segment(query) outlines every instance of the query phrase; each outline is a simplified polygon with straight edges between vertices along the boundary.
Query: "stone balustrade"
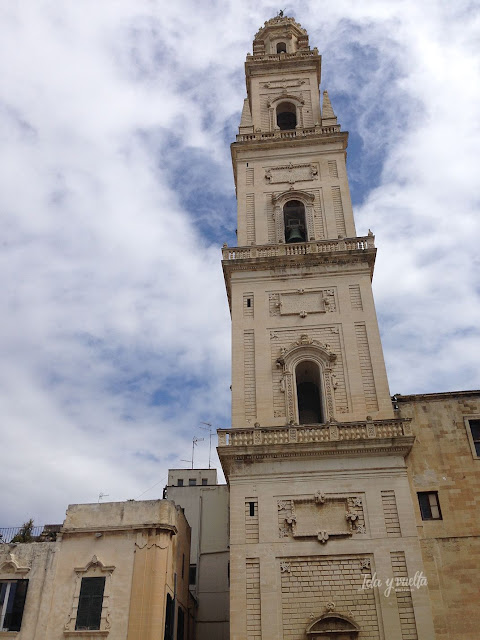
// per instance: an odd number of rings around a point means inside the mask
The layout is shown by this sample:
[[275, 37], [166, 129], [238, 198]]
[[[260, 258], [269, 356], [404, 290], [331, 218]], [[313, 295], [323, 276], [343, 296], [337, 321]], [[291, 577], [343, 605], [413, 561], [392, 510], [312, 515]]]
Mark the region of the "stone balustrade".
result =
[[320, 240], [310, 242], [286, 244], [262, 245], [247, 247], [223, 247], [222, 252], [223, 260], [231, 260], [285, 256], [302, 255], [324, 253], [347, 251], [372, 249], [375, 248], [374, 235], [369, 235], [363, 237]]
[[297, 51], [293, 52], [269, 53], [261, 53], [247, 54], [247, 62], [258, 61], [274, 61], [288, 59], [313, 58], [318, 56], [318, 50], [316, 47], [312, 49], [301, 49]]
[[303, 128], [298, 128], [290, 130], [278, 130], [266, 132], [248, 133], [239, 134], [235, 137], [237, 142], [247, 142], [259, 140], [291, 139], [308, 137], [308, 136], [338, 133], [341, 131], [340, 125], [318, 126]]
[[217, 429], [219, 447], [226, 446], [239, 447], [257, 445], [277, 445], [297, 443], [311, 443], [353, 441], [379, 439], [388, 439], [405, 436], [412, 436], [410, 421], [403, 419], [392, 419], [388, 420], [342, 423], [332, 423], [308, 426], [259, 427], [240, 429]]

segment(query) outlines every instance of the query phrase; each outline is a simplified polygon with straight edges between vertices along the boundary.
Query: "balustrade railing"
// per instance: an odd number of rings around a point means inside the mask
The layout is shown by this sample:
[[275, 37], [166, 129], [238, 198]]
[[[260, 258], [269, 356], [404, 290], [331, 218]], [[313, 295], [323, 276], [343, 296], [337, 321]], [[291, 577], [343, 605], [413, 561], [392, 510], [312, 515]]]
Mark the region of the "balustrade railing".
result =
[[410, 420], [393, 419], [389, 420], [342, 423], [330, 423], [323, 425], [308, 426], [262, 427], [239, 429], [218, 429], [218, 434], [218, 446], [241, 446], [323, 442], [364, 440], [392, 438], [412, 435], [410, 424]]
[[55, 540], [57, 533], [61, 530], [61, 525], [43, 525], [41, 526], [33, 526], [26, 537], [25, 535], [22, 540], [21, 532], [25, 529], [23, 526], [0, 528], [0, 544], [6, 544], [10, 543], [14, 540], [19, 543], [24, 542], [38, 542]]
[[283, 59], [288, 59], [309, 58], [318, 56], [318, 51], [317, 47], [312, 49], [304, 49], [291, 53], [287, 52], [275, 53], [261, 53], [247, 54], [247, 62], [258, 61], [264, 61], [266, 60], [275, 61]]
[[341, 129], [340, 125], [320, 126], [304, 128], [298, 128], [290, 130], [278, 130], [266, 132], [246, 133], [239, 134], [235, 137], [237, 142], [246, 142], [258, 140], [279, 139], [290, 139], [307, 137], [313, 135], [339, 133]]
[[222, 256], [224, 260], [232, 260], [269, 257], [313, 254], [344, 251], [363, 250], [375, 248], [374, 235], [369, 235], [364, 237], [320, 240], [310, 242], [286, 244], [262, 245], [247, 247], [223, 247], [222, 252]]

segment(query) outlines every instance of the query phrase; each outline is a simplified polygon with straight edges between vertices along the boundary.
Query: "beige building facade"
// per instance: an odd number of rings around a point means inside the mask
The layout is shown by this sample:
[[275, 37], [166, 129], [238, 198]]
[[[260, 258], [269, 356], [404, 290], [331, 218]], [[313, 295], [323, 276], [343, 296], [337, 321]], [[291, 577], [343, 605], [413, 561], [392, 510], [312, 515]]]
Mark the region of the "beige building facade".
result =
[[17, 638], [21, 640], [52, 640], [106, 638], [114, 640], [190, 640], [193, 636], [194, 606], [189, 594], [188, 573], [190, 550], [190, 529], [182, 510], [167, 500], [69, 505], [64, 523], [55, 541], [5, 544], [0, 546], [0, 638]]
[[480, 503], [480, 390], [403, 396], [394, 396], [397, 415], [412, 420], [412, 430], [415, 435], [415, 443], [407, 460], [409, 477], [425, 571], [428, 582], [437, 640], [468, 640], [480, 638], [480, 630], [477, 619], [480, 590], [480, 522], [478, 510]]
[[223, 265], [232, 321], [232, 429], [219, 430], [219, 456], [230, 487], [230, 551], [231, 573], [230, 627], [232, 640], [374, 639], [403, 640], [433, 640], [435, 634], [424, 552], [418, 533], [417, 511], [406, 461], [414, 445], [411, 417], [394, 410], [389, 391], [371, 287], [376, 252], [373, 234], [356, 235], [345, 164], [348, 133], [342, 132], [326, 91], [320, 106], [319, 95], [321, 60], [317, 50], [310, 48], [306, 31], [291, 18], [279, 14], [258, 31], [245, 64], [247, 91], [238, 137], [231, 147], [238, 202], [238, 246], [223, 248]]
[[229, 640], [229, 562], [230, 558], [229, 545], [229, 492], [227, 484], [217, 484], [217, 471], [213, 469], [170, 469], [168, 475], [168, 484], [166, 488], [166, 497], [181, 507], [191, 527], [190, 589], [196, 600], [195, 640]]

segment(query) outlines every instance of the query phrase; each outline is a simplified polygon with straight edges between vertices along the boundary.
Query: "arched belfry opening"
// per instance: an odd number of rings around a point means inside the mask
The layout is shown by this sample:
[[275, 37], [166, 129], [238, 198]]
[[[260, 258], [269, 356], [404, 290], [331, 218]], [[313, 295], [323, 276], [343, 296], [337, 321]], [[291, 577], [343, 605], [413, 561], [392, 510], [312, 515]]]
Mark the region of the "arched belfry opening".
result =
[[298, 200], [290, 200], [285, 204], [283, 209], [284, 215], [285, 237], [285, 241], [288, 243], [305, 242], [307, 238], [306, 230], [305, 207], [303, 203]]
[[277, 54], [280, 53], [286, 53], [287, 50], [285, 42], [278, 42], [276, 46], [276, 50]]
[[323, 422], [323, 417], [321, 391], [321, 384], [320, 369], [317, 363], [310, 360], [303, 360], [296, 366], [295, 373], [297, 396], [298, 416], [299, 424], [315, 424]]
[[280, 130], [288, 130], [295, 129], [297, 124], [296, 106], [292, 103], [288, 102], [281, 102], [277, 107], [276, 111], [277, 115], [277, 125]]

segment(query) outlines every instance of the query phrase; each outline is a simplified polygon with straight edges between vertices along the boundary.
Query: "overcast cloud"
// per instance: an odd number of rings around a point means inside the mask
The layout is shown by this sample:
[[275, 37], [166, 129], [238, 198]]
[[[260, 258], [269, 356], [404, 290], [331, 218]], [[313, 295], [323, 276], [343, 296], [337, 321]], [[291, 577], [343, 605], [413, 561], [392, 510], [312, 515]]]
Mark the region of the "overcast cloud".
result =
[[[257, 29], [280, 8], [264, 0], [190, 3], [141, 0], [25, 1], [0, 5], [1, 141], [0, 191], [2, 320], [0, 374], [3, 488], [0, 527], [15, 526], [33, 516], [37, 524], [62, 521], [68, 503], [96, 501], [102, 492], [111, 500], [160, 497], [168, 467], [188, 466], [194, 436], [206, 438], [196, 449], [196, 466], [208, 465], [208, 434], [198, 428], [204, 420], [216, 428], [230, 425], [230, 323], [220, 263], [222, 242], [235, 244], [236, 210], [229, 146], [237, 131], [245, 90], [243, 63]], [[413, 393], [480, 388], [479, 187], [480, 111], [479, 3], [466, 1], [336, 0], [330, 7], [314, 0], [285, 8], [309, 31], [310, 41], [323, 55], [323, 88], [327, 88], [343, 129], [350, 131], [349, 168], [358, 235], [374, 230], [378, 249], [374, 288], [392, 392]]]

